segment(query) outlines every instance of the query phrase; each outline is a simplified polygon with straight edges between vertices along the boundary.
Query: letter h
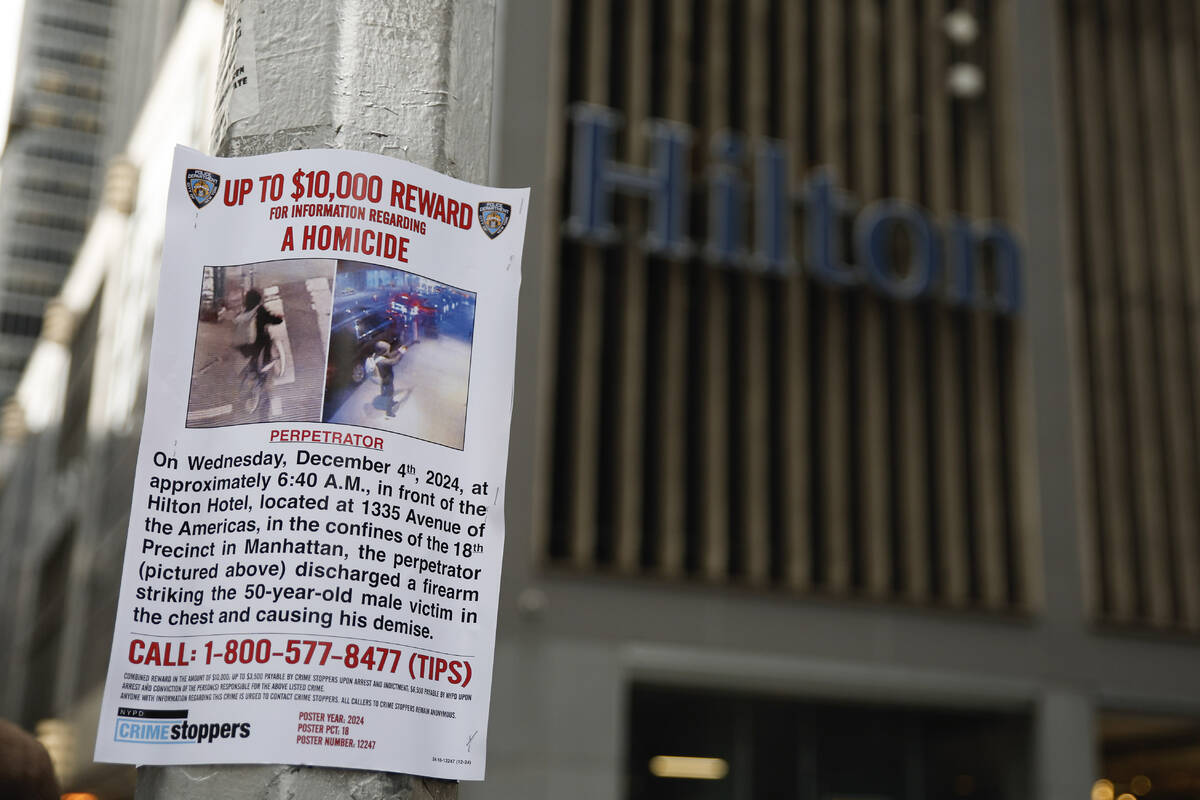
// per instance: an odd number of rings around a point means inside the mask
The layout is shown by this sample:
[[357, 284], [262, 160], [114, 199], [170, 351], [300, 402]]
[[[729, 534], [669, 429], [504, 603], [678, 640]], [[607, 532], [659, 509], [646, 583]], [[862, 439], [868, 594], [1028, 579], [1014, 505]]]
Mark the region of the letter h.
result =
[[603, 244], [615, 241], [619, 233], [612, 221], [612, 199], [615, 191], [646, 198], [650, 208], [648, 230], [643, 242], [648, 252], [678, 258], [687, 256], [691, 249], [687, 234], [687, 209], [689, 186], [687, 167], [690, 133], [683, 124], [653, 118], [647, 125], [651, 146], [650, 167], [642, 168], [616, 162], [613, 157], [614, 135], [621, 118], [619, 113], [598, 105], [577, 103], [570, 110], [573, 126], [573, 146], [571, 212], [566, 224], [566, 233], [573, 238]]

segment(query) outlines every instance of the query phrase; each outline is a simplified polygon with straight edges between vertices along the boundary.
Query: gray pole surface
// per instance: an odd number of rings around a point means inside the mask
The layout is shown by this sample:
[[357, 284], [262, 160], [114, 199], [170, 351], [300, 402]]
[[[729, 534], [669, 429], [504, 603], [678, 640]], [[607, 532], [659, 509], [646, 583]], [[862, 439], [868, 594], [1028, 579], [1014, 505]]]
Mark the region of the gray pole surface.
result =
[[[308, 148], [352, 149], [394, 156], [476, 183], [487, 180], [489, 165], [495, 0], [225, 0], [226, 30], [243, 14], [253, 16], [253, 42], [241, 41], [240, 49], [252, 44], [258, 80], [258, 113], [212, 133], [218, 155], [239, 156]], [[139, 767], [136, 800], [285, 800], [386, 800], [449, 800], [457, 797], [457, 783], [403, 774], [281, 765]]]

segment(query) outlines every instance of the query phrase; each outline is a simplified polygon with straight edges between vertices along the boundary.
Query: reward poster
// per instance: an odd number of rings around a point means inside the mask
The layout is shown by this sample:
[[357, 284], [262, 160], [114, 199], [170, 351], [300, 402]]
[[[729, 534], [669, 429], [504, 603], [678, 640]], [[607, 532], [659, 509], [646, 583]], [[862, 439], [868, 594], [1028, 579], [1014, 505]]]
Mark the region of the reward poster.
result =
[[504, 487], [513, 384], [517, 299], [529, 192], [474, 186], [392, 158], [344, 151], [304, 151], [222, 160], [179, 147], [172, 173], [146, 405], [115, 632], [96, 748], [96, 760], [144, 764], [293, 763], [403, 772], [452, 779], [482, 779], [504, 529]]

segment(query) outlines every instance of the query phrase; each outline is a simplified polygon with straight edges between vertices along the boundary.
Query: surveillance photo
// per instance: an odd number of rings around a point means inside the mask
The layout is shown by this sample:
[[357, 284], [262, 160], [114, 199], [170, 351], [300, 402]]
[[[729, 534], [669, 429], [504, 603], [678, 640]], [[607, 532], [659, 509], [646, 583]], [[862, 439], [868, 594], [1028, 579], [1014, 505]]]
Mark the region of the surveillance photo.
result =
[[293, 259], [232, 266], [208, 266], [204, 268], [186, 426], [191, 427], [217, 427], [258, 422], [319, 421], [326, 354], [330, 331], [331, 290], [336, 262], [328, 259]]
[[475, 310], [475, 294], [408, 272], [360, 262], [339, 261], [337, 271], [322, 421], [369, 427], [404, 434], [457, 449], [463, 449]]

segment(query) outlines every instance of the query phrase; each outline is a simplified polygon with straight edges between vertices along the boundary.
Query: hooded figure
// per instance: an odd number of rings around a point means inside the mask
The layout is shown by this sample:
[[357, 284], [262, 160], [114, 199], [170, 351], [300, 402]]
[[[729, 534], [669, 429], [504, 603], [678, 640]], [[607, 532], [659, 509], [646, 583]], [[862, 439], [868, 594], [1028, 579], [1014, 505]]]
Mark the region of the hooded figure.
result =
[[263, 365], [263, 353], [267, 351], [272, 341], [267, 326], [283, 323], [283, 317], [269, 312], [262, 303], [262, 298], [259, 290], [251, 289], [246, 292], [244, 299], [244, 310], [237, 318], [237, 324], [241, 326], [253, 321], [253, 341], [238, 345], [239, 351], [251, 361], [247, 364], [257, 370]]

